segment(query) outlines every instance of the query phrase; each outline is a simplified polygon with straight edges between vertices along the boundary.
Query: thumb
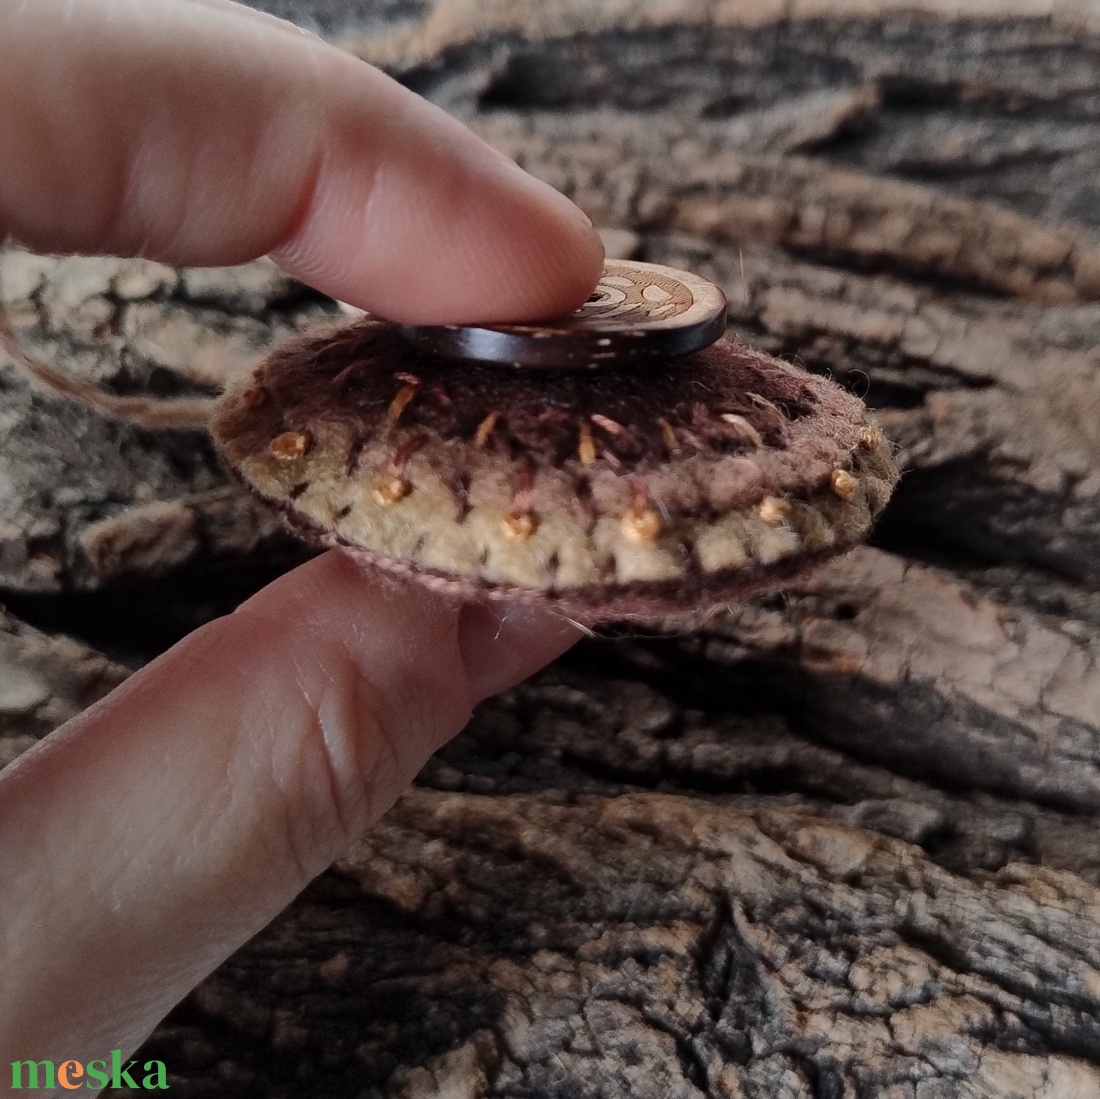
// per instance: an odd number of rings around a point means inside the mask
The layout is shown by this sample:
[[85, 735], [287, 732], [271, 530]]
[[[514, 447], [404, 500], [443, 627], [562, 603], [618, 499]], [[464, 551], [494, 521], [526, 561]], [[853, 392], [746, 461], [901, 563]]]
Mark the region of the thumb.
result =
[[92, 1059], [135, 1047], [180, 998], [265, 924], [393, 802], [434, 750], [467, 722], [473, 703], [522, 679], [575, 641], [577, 631], [563, 621], [530, 609], [460, 605], [414, 587], [366, 575], [348, 556], [332, 552], [283, 577], [232, 614], [196, 632], [0, 774], [0, 1049], [0, 1064], [19, 1058]]

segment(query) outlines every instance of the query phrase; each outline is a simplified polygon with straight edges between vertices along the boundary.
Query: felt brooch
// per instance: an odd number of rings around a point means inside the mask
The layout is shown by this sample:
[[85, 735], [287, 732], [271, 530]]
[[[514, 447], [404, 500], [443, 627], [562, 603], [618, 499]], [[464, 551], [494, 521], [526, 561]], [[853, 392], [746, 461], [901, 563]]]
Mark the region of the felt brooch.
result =
[[556, 324], [404, 327], [369, 317], [334, 330], [294, 339], [277, 348], [217, 403], [209, 428], [227, 463], [251, 489], [280, 509], [291, 529], [307, 540], [343, 548], [375, 566], [460, 595], [538, 601], [584, 623], [702, 613], [766, 589], [865, 538], [899, 478], [891, 449], [859, 400], [831, 381], [720, 336], [725, 326], [725, 299], [712, 282], [649, 263], [608, 263], [596, 293], [580, 311]]

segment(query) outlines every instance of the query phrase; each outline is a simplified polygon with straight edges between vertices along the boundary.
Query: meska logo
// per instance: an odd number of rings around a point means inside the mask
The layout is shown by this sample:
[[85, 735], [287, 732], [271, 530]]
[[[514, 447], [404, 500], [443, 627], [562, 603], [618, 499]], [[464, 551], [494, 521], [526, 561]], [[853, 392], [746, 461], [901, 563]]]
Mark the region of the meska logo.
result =
[[59, 1087], [66, 1090], [103, 1087], [155, 1090], [168, 1090], [165, 1064], [159, 1060], [146, 1061], [142, 1067], [143, 1075], [140, 1082], [130, 1073], [138, 1072], [136, 1060], [130, 1060], [123, 1066], [120, 1050], [113, 1050], [108, 1060], [92, 1060], [85, 1065], [77, 1060], [65, 1060], [59, 1063], [47, 1060], [39, 1061], [24, 1060], [11, 1062], [12, 1074], [11, 1090], [55, 1090]]

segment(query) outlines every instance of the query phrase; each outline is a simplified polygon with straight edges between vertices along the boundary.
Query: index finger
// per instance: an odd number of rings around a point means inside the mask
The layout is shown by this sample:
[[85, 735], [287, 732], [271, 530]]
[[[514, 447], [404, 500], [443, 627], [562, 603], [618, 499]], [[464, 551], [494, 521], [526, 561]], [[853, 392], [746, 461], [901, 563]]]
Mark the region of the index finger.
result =
[[579, 305], [595, 284], [603, 251], [591, 226], [571, 202], [497, 153], [455, 120], [364, 63], [323, 42], [233, 5], [167, 0], [35, 0], [34, 4], [0, 5], [4, 63], [0, 70], [0, 228], [37, 249], [143, 255], [174, 263], [226, 265], [269, 253], [298, 277], [328, 293], [391, 319], [415, 324], [534, 319], [565, 313]]

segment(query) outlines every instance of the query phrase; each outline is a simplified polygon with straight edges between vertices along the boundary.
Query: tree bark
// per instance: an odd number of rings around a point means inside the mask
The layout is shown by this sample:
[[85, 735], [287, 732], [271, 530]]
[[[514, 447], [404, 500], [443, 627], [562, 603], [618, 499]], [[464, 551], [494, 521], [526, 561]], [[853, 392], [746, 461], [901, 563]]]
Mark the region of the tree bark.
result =
[[[1100, 13], [1093, 4], [1000, 0], [960, 14], [945, 0], [779, 4], [441, 0], [416, 22], [417, 4], [388, 5], [389, 30], [348, 45], [460, 116], [585, 207], [620, 251], [709, 273], [728, 291], [734, 335], [833, 376], [867, 397], [907, 470], [873, 542], [775, 596], [735, 608], [707, 629], [607, 630], [525, 685], [484, 705], [380, 826], [170, 1015], [144, 1049], [167, 1063], [179, 1096], [475, 1097], [1088, 1097], [1100, 1095], [1100, 595]], [[202, 436], [140, 431], [57, 405], [7, 374], [0, 487], [0, 579], [11, 614], [0, 627], [0, 756], [5, 760], [126, 674], [85, 641], [132, 666], [288, 564], [297, 551], [218, 468]], [[328, 306], [264, 267], [210, 274], [113, 261], [40, 261], [11, 252], [0, 259], [0, 288], [37, 347], [109, 387], [169, 394], [213, 386]], [[172, 628], [150, 635], [127, 609], [152, 592], [174, 607]], [[300, 2], [293, 11], [338, 25], [339, 4]]]

